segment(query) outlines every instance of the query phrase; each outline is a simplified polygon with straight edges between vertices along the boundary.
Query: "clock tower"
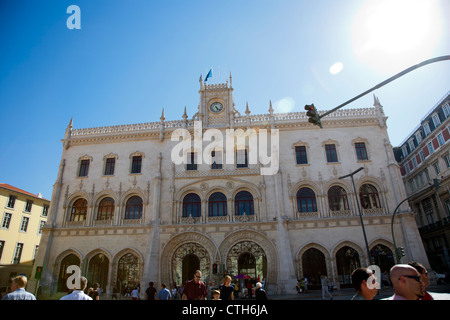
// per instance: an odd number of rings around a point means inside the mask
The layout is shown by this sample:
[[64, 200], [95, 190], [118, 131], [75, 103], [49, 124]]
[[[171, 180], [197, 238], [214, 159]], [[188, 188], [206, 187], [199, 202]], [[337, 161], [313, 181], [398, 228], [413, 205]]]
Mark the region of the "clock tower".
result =
[[199, 92], [200, 96], [199, 106], [199, 110], [195, 117], [202, 122], [203, 128], [216, 128], [232, 126], [232, 121], [236, 111], [234, 107], [232, 80], [231, 73], [229, 79], [225, 83], [215, 84], [208, 84], [202, 81], [202, 77], [200, 77], [200, 88]]

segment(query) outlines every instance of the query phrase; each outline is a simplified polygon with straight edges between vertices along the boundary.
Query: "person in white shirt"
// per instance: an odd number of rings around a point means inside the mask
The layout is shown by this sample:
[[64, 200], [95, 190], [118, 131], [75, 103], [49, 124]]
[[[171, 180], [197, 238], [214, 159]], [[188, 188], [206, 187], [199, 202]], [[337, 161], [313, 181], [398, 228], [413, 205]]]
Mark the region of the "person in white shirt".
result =
[[139, 300], [139, 291], [137, 287], [131, 292], [132, 301], [133, 300]]
[[62, 297], [60, 300], [94, 300], [83, 292], [86, 288], [87, 284], [87, 280], [84, 276], [80, 277], [80, 289], [74, 289], [73, 292], [67, 295]]

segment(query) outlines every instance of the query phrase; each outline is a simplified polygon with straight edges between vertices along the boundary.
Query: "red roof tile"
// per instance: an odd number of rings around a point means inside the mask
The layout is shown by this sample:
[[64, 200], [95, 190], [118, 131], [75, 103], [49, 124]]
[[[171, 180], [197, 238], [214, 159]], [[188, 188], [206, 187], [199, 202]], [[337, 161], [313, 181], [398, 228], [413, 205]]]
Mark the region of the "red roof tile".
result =
[[45, 201], [51, 201], [47, 199], [46, 199], [35, 194], [30, 193], [26, 191], [15, 187], [8, 184], [2, 183], [0, 183], [0, 187], [6, 189], [17, 192], [27, 195], [32, 197], [41, 199]]

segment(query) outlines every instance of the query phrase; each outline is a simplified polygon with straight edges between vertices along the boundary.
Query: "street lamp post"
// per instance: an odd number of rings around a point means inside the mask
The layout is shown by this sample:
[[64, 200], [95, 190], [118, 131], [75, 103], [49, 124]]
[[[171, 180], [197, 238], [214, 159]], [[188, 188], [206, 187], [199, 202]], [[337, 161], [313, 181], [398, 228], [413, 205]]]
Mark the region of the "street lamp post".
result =
[[367, 252], [370, 265], [375, 263], [371, 260], [373, 260], [370, 255], [370, 252], [367, 239], [366, 233], [362, 216], [362, 214], [358, 198], [355, 185], [353, 176], [365, 168], [361, 167], [360, 168], [353, 172], [347, 175], [339, 177], [339, 179], [345, 179], [343, 178], [351, 177], [353, 187], [356, 200], [359, 214], [362, 228], [366, 247]]

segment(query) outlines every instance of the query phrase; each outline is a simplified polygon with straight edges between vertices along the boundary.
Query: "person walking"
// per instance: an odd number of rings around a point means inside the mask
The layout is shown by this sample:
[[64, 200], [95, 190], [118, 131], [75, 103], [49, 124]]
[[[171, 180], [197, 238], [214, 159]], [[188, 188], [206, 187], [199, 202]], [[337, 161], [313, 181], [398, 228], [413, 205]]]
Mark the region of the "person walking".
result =
[[257, 282], [255, 288], [256, 286], [255, 295], [256, 300], [267, 300], [267, 296], [265, 291], [262, 287], [262, 286], [261, 282]]
[[202, 281], [200, 281], [202, 274], [200, 270], [196, 270], [194, 276], [193, 280], [187, 281], [184, 287], [183, 296], [182, 295], [182, 300], [206, 300], [207, 295], [207, 291], [206, 286]]
[[382, 299], [383, 300], [417, 300], [424, 297], [424, 286], [419, 272], [413, 267], [409, 265], [405, 264], [397, 264], [392, 267], [390, 271], [391, 282], [393, 286], [395, 291], [394, 295], [388, 298]]
[[172, 286], [171, 292], [172, 300], [176, 300], [178, 297], [178, 288], [176, 283], [174, 282]]
[[83, 276], [81, 276], [79, 280], [80, 286], [80, 288], [74, 288], [72, 292], [72, 293], [69, 294], [64, 296], [59, 300], [94, 300], [86, 294], [84, 292], [85, 288], [86, 290], [87, 283], [87, 279]]
[[25, 288], [27, 284], [27, 277], [22, 275], [13, 278], [11, 283], [11, 292], [6, 295], [1, 299], [4, 300], [36, 300], [36, 297], [31, 293], [26, 291]]
[[149, 282], [149, 286], [146, 290], [145, 295], [145, 299], [148, 300], [155, 300], [155, 295], [157, 294], [157, 290], [154, 288], [154, 284], [153, 282]]
[[139, 291], [138, 287], [136, 287], [132, 290], [131, 295], [132, 300], [139, 300]]
[[374, 296], [378, 293], [377, 285], [375, 277], [373, 275], [372, 271], [366, 268], [359, 268], [354, 270], [352, 274], [352, 283], [356, 291], [356, 293], [351, 300], [372, 300]]
[[161, 289], [158, 293], [156, 297], [156, 300], [170, 300], [171, 296], [171, 294], [170, 292], [166, 287], [165, 283], [162, 283], [161, 285]]
[[251, 279], [249, 279], [247, 283], [247, 287], [246, 285], [248, 291], [247, 293], [248, 299], [252, 299], [253, 293], [252, 295], [253, 291], [253, 287], [251, 281]]
[[99, 290], [99, 283], [95, 283], [92, 289], [88, 294], [93, 300], [100, 300], [99, 297], [100, 297]]
[[231, 281], [232, 281], [231, 277], [227, 275], [224, 279], [222, 284], [219, 287], [220, 295], [220, 299], [223, 300], [234, 300], [234, 289], [232, 285], [231, 286]]
[[325, 296], [328, 296], [330, 301], [331, 299], [332, 301], [333, 297], [330, 293], [328, 287], [329, 283], [328, 279], [325, 275], [321, 275], [321, 279], [322, 293], [322, 299], [324, 300], [326, 299]]
[[419, 273], [420, 274], [423, 285], [424, 291], [424, 295], [421, 299], [420, 297], [419, 300], [450, 300], [450, 294], [446, 293], [442, 293], [428, 292], [424, 289], [430, 284], [427, 269], [421, 263], [417, 262], [410, 262], [407, 264], [415, 268]]
[[304, 278], [303, 278], [301, 279], [300, 280], [300, 290], [299, 290], [302, 295], [304, 295], [306, 291], [306, 283]]

